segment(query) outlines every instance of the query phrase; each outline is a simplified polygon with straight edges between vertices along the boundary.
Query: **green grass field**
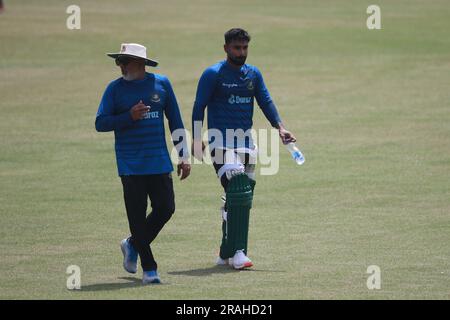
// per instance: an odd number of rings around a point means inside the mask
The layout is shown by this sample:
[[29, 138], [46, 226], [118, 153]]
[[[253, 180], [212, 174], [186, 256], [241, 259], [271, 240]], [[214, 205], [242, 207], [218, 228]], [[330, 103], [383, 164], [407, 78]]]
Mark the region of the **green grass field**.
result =
[[[6, 10], [0, 17], [0, 299], [450, 299], [450, 79], [450, 7], [446, 0], [375, 1], [381, 8], [382, 30], [366, 29], [367, 8], [373, 1], [187, 1], [32, 1], [6, 1]], [[220, 185], [211, 166], [194, 165], [190, 179], [175, 182], [177, 211], [153, 245], [164, 285], [141, 287], [141, 270], [134, 278], [123, 272], [119, 241], [128, 234], [121, 184], [117, 176], [112, 133], [102, 134], [95, 132], [94, 121], [101, 95], [108, 82], [119, 76], [119, 71], [105, 53], [118, 51], [121, 42], [137, 42], [146, 45], [161, 66], [154, 71], [170, 77], [188, 127], [197, 83], [203, 69], [223, 58], [223, 32], [236, 25], [248, 29], [252, 37], [248, 63], [258, 66], [288, 128], [295, 133], [307, 159], [303, 167], [296, 166], [286, 150], [281, 149], [280, 170], [275, 176], [259, 176], [251, 219], [250, 255], [255, 264], [254, 270], [241, 272], [213, 266], [220, 239]], [[66, 268], [73, 263], [81, 268], [82, 291], [66, 290]], [[66, 7], [76, 2], [81, 8], [81, 30], [66, 29]], [[382, 290], [367, 290], [367, 266], [376, 265], [381, 267]], [[255, 129], [269, 127], [258, 107], [255, 113]]]

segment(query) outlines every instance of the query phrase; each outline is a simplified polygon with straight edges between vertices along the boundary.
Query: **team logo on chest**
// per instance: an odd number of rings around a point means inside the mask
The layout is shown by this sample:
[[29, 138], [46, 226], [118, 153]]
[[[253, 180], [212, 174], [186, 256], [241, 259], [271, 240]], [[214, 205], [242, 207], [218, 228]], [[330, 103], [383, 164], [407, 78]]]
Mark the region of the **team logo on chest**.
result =
[[154, 93], [151, 97], [150, 99], [151, 101], [156, 103], [160, 102], [160, 96], [156, 93]]
[[247, 84], [247, 89], [249, 90], [253, 90], [254, 88], [253, 82], [254, 81], [250, 80], [249, 81]]

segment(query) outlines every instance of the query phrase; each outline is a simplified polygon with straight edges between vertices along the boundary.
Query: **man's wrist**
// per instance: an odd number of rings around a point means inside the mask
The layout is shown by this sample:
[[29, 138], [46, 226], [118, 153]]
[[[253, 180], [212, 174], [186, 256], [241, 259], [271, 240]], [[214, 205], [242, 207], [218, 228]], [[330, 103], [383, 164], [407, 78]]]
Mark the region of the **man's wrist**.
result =
[[281, 123], [283, 122], [278, 122], [277, 124], [276, 122], [275, 128], [279, 130], [285, 130], [285, 128], [283, 124]]
[[186, 163], [184, 164], [189, 164], [190, 162], [190, 155], [186, 155], [182, 157], [179, 157], [179, 164]]

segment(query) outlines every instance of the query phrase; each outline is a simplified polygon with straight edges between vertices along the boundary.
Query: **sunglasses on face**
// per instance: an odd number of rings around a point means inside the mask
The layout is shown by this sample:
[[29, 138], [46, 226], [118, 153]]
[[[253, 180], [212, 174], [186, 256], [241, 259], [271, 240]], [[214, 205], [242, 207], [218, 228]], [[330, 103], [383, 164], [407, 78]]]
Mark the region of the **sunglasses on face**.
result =
[[130, 63], [130, 62], [134, 60], [135, 59], [124, 56], [120, 56], [115, 59], [115, 62], [117, 66], [121, 65], [121, 64], [125, 66]]

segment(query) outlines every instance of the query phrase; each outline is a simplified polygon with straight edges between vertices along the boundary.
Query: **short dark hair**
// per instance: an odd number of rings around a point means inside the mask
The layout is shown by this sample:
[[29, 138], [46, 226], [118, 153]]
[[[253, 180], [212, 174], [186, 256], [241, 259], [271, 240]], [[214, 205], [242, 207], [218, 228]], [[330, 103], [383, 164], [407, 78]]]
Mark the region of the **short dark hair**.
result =
[[229, 30], [224, 34], [225, 41], [226, 45], [235, 40], [240, 41], [245, 41], [250, 42], [251, 38], [249, 34], [244, 30], [240, 28], [233, 28]]

